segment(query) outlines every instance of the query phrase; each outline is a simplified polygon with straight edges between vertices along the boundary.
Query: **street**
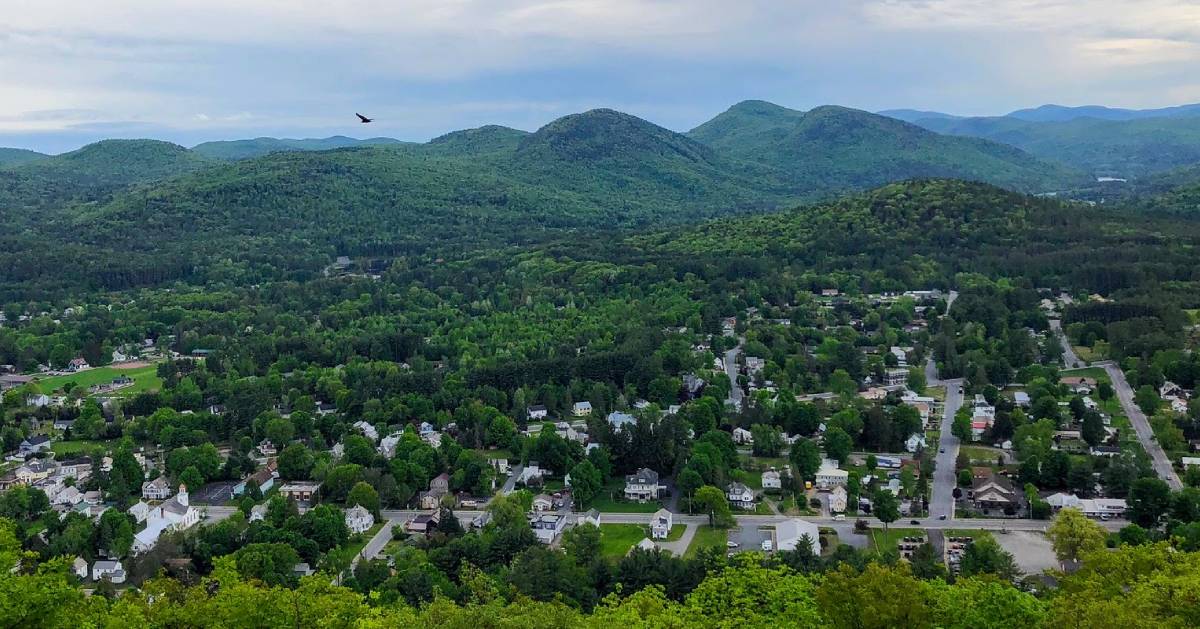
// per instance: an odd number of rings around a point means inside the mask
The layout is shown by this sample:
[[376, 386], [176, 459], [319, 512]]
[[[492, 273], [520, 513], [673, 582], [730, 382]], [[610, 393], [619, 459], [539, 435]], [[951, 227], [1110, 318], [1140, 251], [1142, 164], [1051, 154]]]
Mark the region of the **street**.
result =
[[1120, 368], [1111, 362], [1096, 363], [1097, 367], [1102, 364], [1110, 379], [1119, 401], [1131, 423], [1137, 436], [1150, 458], [1154, 469], [1160, 478], [1164, 479], [1172, 489], [1179, 490], [1183, 486], [1169, 459], [1155, 438], [1147, 418], [1134, 401], [1132, 390]]
[[1081, 367], [1088, 365], [1078, 357], [1065, 334], [1062, 330], [1061, 321], [1057, 319], [1050, 319], [1049, 323], [1051, 331], [1059, 340], [1063, 349], [1063, 363], [1066, 368]]
[[743, 392], [738, 382], [738, 367], [737, 360], [742, 350], [742, 344], [745, 340], [739, 337], [739, 343], [736, 347], [725, 352], [724, 359], [724, 364], [725, 372], [730, 381], [731, 385], [730, 398], [726, 401], [733, 405], [734, 409], [740, 411], [743, 403]]
[[960, 391], [963, 383], [962, 379], [942, 381], [946, 389], [946, 394], [938, 444], [939, 450], [935, 457], [936, 462], [929, 509], [931, 516], [936, 518], [944, 514], [948, 520], [954, 520], [954, 502], [953, 491], [956, 486], [957, 480], [955, 469], [959, 446], [959, 439], [951, 433], [954, 416], [963, 403], [963, 395]]

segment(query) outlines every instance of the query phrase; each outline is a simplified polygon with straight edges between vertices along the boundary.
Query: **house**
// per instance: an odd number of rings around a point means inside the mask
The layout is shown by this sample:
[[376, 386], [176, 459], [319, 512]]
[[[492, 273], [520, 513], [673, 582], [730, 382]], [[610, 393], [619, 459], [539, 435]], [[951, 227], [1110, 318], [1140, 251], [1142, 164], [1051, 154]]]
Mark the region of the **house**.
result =
[[83, 493], [75, 486], [65, 488], [56, 494], [50, 502], [54, 505], [64, 505], [72, 507], [83, 501]]
[[974, 475], [970, 494], [970, 498], [977, 508], [986, 510], [991, 509], [998, 509], [1006, 511], [1015, 510], [1021, 505], [1016, 491], [1007, 479], [993, 473]]
[[598, 510], [593, 508], [581, 516], [577, 517], [577, 525], [587, 523], [599, 527], [601, 520], [601, 516]]
[[381, 440], [378, 446], [378, 450], [380, 454], [389, 459], [393, 458], [397, 447], [403, 436], [402, 432], [393, 432]]
[[293, 575], [297, 577], [305, 577], [310, 576], [315, 573], [315, 572], [307, 562], [301, 562], [294, 565], [292, 569]]
[[636, 425], [636, 418], [629, 414], [617, 411], [614, 411], [609, 413], [606, 419], [613, 428], [618, 430], [628, 426]]
[[546, 406], [542, 405], [535, 405], [531, 406], [528, 406], [526, 410], [527, 418], [530, 420], [545, 420], [548, 416], [548, 410]]
[[654, 539], [667, 539], [673, 525], [673, 514], [666, 509], [660, 509], [654, 513], [651, 519], [651, 537]]
[[1059, 492], [1048, 496], [1045, 500], [1050, 506], [1055, 513], [1063, 508], [1078, 508], [1082, 500], [1073, 494], [1068, 494]]
[[262, 504], [254, 505], [251, 510], [248, 520], [249, 522], [264, 521], [269, 506], [265, 503]]
[[530, 461], [527, 465], [523, 467], [516, 480], [515, 483], [528, 485], [532, 483], [540, 483], [544, 474], [537, 461]]
[[1092, 518], [1102, 518], [1102, 519], [1123, 517], [1127, 509], [1127, 504], [1124, 499], [1106, 498], [1096, 498], [1094, 499], [1081, 499], [1079, 509], [1083, 512], [1085, 516]]
[[351, 508], [346, 509], [344, 517], [346, 526], [352, 534], [357, 534], [366, 532], [374, 525], [375, 521], [371, 512], [361, 505], [356, 505]]
[[1181, 457], [1181, 463], [1184, 468], [1188, 468], [1196, 466], [1200, 466], [1200, 457]]
[[59, 473], [64, 477], [70, 477], [80, 481], [87, 478], [91, 475], [92, 463], [92, 459], [86, 456], [65, 460], [59, 463]]
[[739, 427], [735, 427], [732, 432], [732, 439], [735, 444], [744, 445], [753, 444], [753, 439], [752, 434], [749, 430]]
[[153, 548], [162, 533], [185, 530], [197, 524], [200, 518], [200, 512], [189, 504], [189, 497], [186, 485], [180, 484], [177, 495], [151, 510], [146, 521], [146, 527], [135, 535], [132, 549], [135, 554], [143, 553]]
[[171, 491], [170, 484], [164, 476], [159, 476], [152, 480], [142, 483], [142, 499], [149, 501], [158, 501], [165, 500], [171, 496]]
[[374, 425], [360, 419], [351, 426], [373, 442], [377, 442], [379, 438], [378, 432]]
[[7, 391], [11, 389], [17, 388], [33, 381], [33, 377], [29, 376], [14, 374], [5, 374], [0, 376], [0, 391]]
[[124, 583], [126, 576], [123, 566], [120, 561], [102, 560], [94, 563], [92, 569], [92, 579], [95, 581], [108, 580], [114, 584], [119, 584]]
[[860, 392], [859, 396], [864, 399], [872, 401], [876, 401], [885, 399], [889, 393], [887, 389], [880, 387], [869, 387], [864, 391]]
[[498, 475], [509, 475], [510, 471], [510, 466], [507, 458], [489, 458], [488, 460], [489, 464], [495, 469]]
[[908, 348], [893, 346], [889, 348], [889, 352], [896, 358], [898, 367], [908, 367], [908, 352], [913, 348]]
[[19, 444], [18, 455], [22, 457], [27, 457], [34, 454], [42, 452], [49, 449], [51, 444], [49, 436], [43, 435], [34, 435], [25, 439]]
[[1014, 401], [1017, 406], [1024, 407], [1029, 407], [1031, 404], [1031, 399], [1027, 392], [1022, 391], [1018, 391], [1014, 393]]
[[532, 508], [534, 512], [549, 511], [553, 509], [554, 501], [552, 497], [546, 494], [539, 494], [532, 499]]
[[883, 380], [883, 384], [888, 387], [899, 387], [907, 385], [909, 373], [908, 369], [887, 369], [884, 374]]
[[78, 357], [71, 360], [68, 364], [65, 370], [70, 373], [74, 373], [91, 368], [85, 359], [81, 357]]
[[572, 413], [574, 416], [579, 417], [590, 415], [592, 412], [592, 404], [588, 401], [583, 401], [574, 403]]
[[647, 468], [642, 468], [635, 473], [626, 476], [626, 482], [624, 492], [625, 500], [634, 500], [640, 502], [645, 502], [658, 499], [660, 495], [659, 474]]
[[419, 499], [422, 509], [435, 509], [439, 506], [441, 499], [449, 493], [449, 476], [445, 472], [430, 481], [429, 487], [428, 491], [421, 492]]
[[44, 394], [29, 395], [25, 399], [26, 406], [41, 408], [50, 405], [52, 401], [50, 397]]
[[913, 433], [906, 441], [906, 450], [911, 453], [915, 453], [919, 450], [925, 449], [927, 446], [925, 434], [917, 432], [919, 433]]
[[134, 517], [136, 523], [139, 524], [147, 520], [151, 511], [151, 507], [144, 501], [139, 501], [128, 509], [127, 513], [133, 517]]
[[33, 459], [19, 467], [16, 471], [16, 478], [22, 483], [29, 485], [41, 480], [48, 478], [52, 472], [56, 469], [55, 465], [50, 460]]
[[775, 525], [772, 535], [773, 541], [773, 549], [777, 551], [794, 551], [803, 544], [807, 543], [813, 554], [819, 556], [821, 552], [819, 530], [816, 524], [797, 518], [791, 518]]
[[1067, 386], [1072, 393], [1083, 394], [1089, 394], [1094, 390], [1097, 385], [1096, 379], [1088, 377], [1076, 376], [1065, 376], [1060, 378], [1060, 383]]
[[772, 469], [762, 473], [761, 478], [762, 487], [764, 490], [773, 489], [782, 489], [782, 482], [781, 475], [777, 470]]
[[271, 489], [274, 485], [275, 479], [277, 475], [276, 469], [277, 465], [275, 461], [271, 460], [263, 467], [259, 469], [233, 487], [232, 496], [240, 496], [244, 494], [248, 484], [252, 481], [256, 484], [260, 491], [264, 493]]
[[838, 486], [845, 487], [848, 482], [848, 471], [839, 469], [838, 463], [831, 459], [823, 459], [821, 466], [815, 475], [816, 487], [823, 490], [828, 490]]
[[405, 529], [410, 533], [414, 533], [427, 534], [433, 530], [437, 523], [437, 518], [431, 514], [419, 514], [405, 524]]
[[290, 499], [300, 502], [310, 502], [318, 495], [321, 483], [312, 481], [294, 481], [282, 485], [279, 490], [279, 494], [286, 499]]
[[629, 553], [632, 553], [635, 549], [647, 552], [652, 552], [658, 549], [657, 545], [649, 538], [644, 538], [630, 549]]
[[847, 508], [847, 501], [848, 495], [844, 486], [835, 486], [830, 493], [828, 501], [828, 505], [830, 513], [844, 513]]
[[80, 579], [87, 579], [89, 574], [89, 567], [86, 561], [83, 558], [76, 556], [72, 564], [72, 572]]
[[567, 516], [563, 514], [553, 513], [543, 513], [530, 518], [530, 525], [536, 537], [541, 543], [549, 545], [562, 533], [565, 528], [567, 520]]
[[702, 394], [707, 382], [693, 373], [684, 375], [682, 382], [684, 397], [688, 400], [696, 399]]
[[737, 482], [732, 482], [727, 489], [727, 498], [731, 506], [742, 509], [754, 509], [754, 494], [752, 490], [744, 484]]
[[1186, 397], [1186, 391], [1176, 383], [1169, 381], [1165, 381], [1159, 388], [1159, 396], [1164, 399], [1182, 397]]
[[257, 449], [262, 456], [267, 457], [273, 457], [277, 455], [277, 448], [269, 439], [265, 439], [258, 444]]

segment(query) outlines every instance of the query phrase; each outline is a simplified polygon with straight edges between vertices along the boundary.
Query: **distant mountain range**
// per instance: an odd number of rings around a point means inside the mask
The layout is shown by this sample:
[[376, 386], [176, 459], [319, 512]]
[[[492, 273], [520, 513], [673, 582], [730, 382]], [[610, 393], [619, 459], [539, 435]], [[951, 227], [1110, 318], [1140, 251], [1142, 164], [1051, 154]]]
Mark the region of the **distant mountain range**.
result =
[[[1200, 104], [1190, 104], [1163, 108], [1145, 109], [1135, 109], [1113, 108], [1098, 105], [1070, 106], [1048, 104], [1033, 108], [1020, 109], [1001, 116], [988, 116], [984, 118], [1008, 118], [1032, 122], [1063, 122], [1083, 118], [1117, 121], [1137, 120], [1151, 118], [1171, 118], [1200, 117]], [[961, 119], [973, 117], [933, 111], [909, 109], [891, 109], [877, 112], [878, 114], [910, 122], [932, 119]]]

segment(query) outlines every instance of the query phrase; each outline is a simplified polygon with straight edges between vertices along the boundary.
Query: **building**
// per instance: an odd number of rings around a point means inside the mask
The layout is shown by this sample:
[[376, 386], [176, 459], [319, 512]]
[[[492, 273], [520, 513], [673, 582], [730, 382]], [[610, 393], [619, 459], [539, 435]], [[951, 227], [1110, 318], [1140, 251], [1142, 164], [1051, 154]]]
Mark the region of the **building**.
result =
[[782, 480], [781, 475], [777, 470], [772, 469], [762, 473], [761, 478], [761, 482], [763, 490], [774, 489], [782, 489]]
[[489, 464], [494, 468], [497, 474], [507, 476], [510, 472], [510, 466], [507, 458], [489, 458], [488, 460]]
[[584, 524], [584, 523], [599, 527], [601, 522], [601, 515], [598, 509], [593, 508], [581, 516], [577, 518], [577, 524]]
[[22, 457], [26, 457], [48, 450], [51, 444], [49, 436], [43, 435], [34, 435], [25, 439], [19, 444], [18, 455]]
[[565, 528], [567, 520], [567, 516], [563, 514], [553, 513], [543, 513], [530, 518], [530, 525], [536, 537], [541, 543], [549, 545], [562, 533]]
[[1020, 503], [1017, 493], [1009, 481], [1004, 477], [993, 474], [988, 474], [984, 476], [976, 476], [973, 480], [969, 497], [976, 507], [983, 510], [997, 509], [1007, 512], [1014, 511], [1020, 507]]
[[144, 482], [142, 486], [142, 499], [149, 501], [160, 501], [165, 500], [171, 496], [171, 491], [170, 484], [164, 476], [159, 476], [152, 480]]
[[840, 486], [836, 486], [830, 492], [828, 500], [828, 505], [830, 513], [844, 513], [847, 508], [848, 495], [845, 487]]
[[83, 480], [90, 477], [92, 468], [92, 459], [86, 456], [66, 460], [59, 462], [59, 472], [62, 476], [75, 478], [77, 480]]
[[276, 461], [272, 460], [263, 467], [259, 469], [233, 487], [232, 496], [240, 496], [244, 494], [249, 483], [254, 482], [258, 487], [260, 492], [264, 493], [271, 489], [274, 485], [277, 474], [276, 470], [277, 466]]
[[592, 404], [588, 401], [583, 401], [574, 403], [572, 413], [574, 416], [579, 417], [590, 415], [592, 412]]
[[427, 534], [433, 530], [437, 523], [437, 517], [433, 514], [419, 514], [405, 524], [405, 529], [410, 533], [414, 533]]
[[727, 489], [727, 498], [731, 506], [742, 509], [754, 509], [754, 494], [752, 490], [744, 484], [737, 482], [732, 482]]
[[371, 512], [361, 505], [355, 505], [355, 506], [345, 510], [345, 523], [351, 534], [355, 534], [364, 533], [374, 526], [375, 520]]
[[773, 541], [773, 549], [777, 551], [793, 551], [806, 543], [814, 555], [819, 556], [821, 552], [819, 530], [816, 524], [797, 518], [791, 518], [775, 525], [772, 535]]
[[351, 426], [373, 442], [377, 442], [379, 439], [378, 431], [373, 425], [360, 419]]
[[533, 405], [526, 408], [528, 420], [542, 420], [548, 418], [548, 410], [546, 406], [542, 405]]
[[732, 431], [732, 439], [735, 444], [744, 445], [753, 444], [753, 439], [752, 434], [749, 430], [735, 426]]
[[280, 495], [286, 499], [290, 499], [299, 502], [310, 502], [318, 495], [320, 487], [320, 483], [313, 481], [293, 481], [282, 485], [279, 490]]
[[554, 503], [554, 499], [550, 496], [546, 494], [537, 494], [532, 501], [532, 509], [536, 512], [549, 511], [553, 509]]
[[848, 471], [839, 469], [838, 463], [831, 459], [823, 459], [821, 466], [815, 475], [816, 485], [818, 489], [828, 490], [838, 486], [845, 487], [848, 483]]
[[700, 397], [706, 385], [706, 381], [694, 374], [689, 373], [684, 376], [682, 382], [683, 388], [683, 392], [685, 399], [690, 400]]
[[659, 476], [657, 472], [647, 468], [642, 468], [635, 473], [626, 476], [626, 482], [624, 490], [624, 496], [626, 500], [632, 500], [640, 502], [645, 502], [659, 499], [662, 487], [659, 483]]
[[127, 510], [128, 514], [134, 517], [136, 523], [141, 523], [147, 520], [152, 509], [145, 501], [138, 501]]
[[612, 411], [606, 418], [609, 424], [615, 429], [619, 429], [636, 424], [636, 418], [629, 414], [617, 411]]
[[379, 453], [386, 458], [390, 459], [394, 457], [396, 449], [403, 436], [402, 432], [393, 432], [381, 440], [378, 446]]
[[68, 364], [65, 370], [70, 373], [75, 373], [83, 370], [90, 369], [90, 366], [85, 359], [81, 357], [78, 357], [71, 360]]
[[29, 485], [47, 478], [55, 471], [56, 468], [52, 461], [41, 459], [32, 459], [19, 467], [16, 471], [16, 477], [19, 482]]
[[83, 558], [76, 556], [72, 564], [72, 572], [81, 580], [89, 578], [89, 567], [87, 563]]
[[1022, 391], [1018, 391], [1014, 393], [1014, 402], [1017, 406], [1024, 407], [1029, 407], [1031, 404], [1031, 399], [1027, 392]]
[[927, 447], [926, 438], [924, 433], [913, 433], [906, 441], [906, 450], [911, 453], [915, 453], [919, 450], [923, 449]]
[[907, 385], [909, 373], [908, 369], [887, 369], [884, 374], [883, 380], [883, 384], [888, 387], [901, 387]]
[[445, 472], [430, 481], [429, 490], [420, 493], [419, 499], [422, 509], [435, 509], [439, 506], [441, 499], [449, 493], [449, 476]]
[[150, 511], [146, 521], [146, 527], [135, 535], [132, 549], [135, 554], [143, 553], [153, 548], [162, 533], [186, 530], [199, 522], [200, 512], [189, 505], [189, 497], [186, 485], [181, 484], [175, 497], [168, 500]]
[[97, 582], [106, 579], [115, 584], [120, 584], [125, 582], [126, 576], [123, 566], [119, 561], [102, 560], [94, 563], [92, 569], [92, 579]]
[[653, 514], [650, 525], [651, 531], [651, 538], [656, 539], [667, 539], [673, 525], [673, 515], [668, 509], [660, 509]]

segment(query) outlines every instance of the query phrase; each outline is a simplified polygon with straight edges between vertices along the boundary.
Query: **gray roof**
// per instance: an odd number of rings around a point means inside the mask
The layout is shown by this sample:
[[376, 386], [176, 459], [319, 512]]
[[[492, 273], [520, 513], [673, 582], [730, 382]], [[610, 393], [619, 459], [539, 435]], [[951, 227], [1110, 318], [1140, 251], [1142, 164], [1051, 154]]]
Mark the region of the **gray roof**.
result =
[[656, 472], [648, 468], [641, 468], [636, 473], [626, 476], [626, 482], [636, 484], [657, 484], [659, 480], [659, 474]]

